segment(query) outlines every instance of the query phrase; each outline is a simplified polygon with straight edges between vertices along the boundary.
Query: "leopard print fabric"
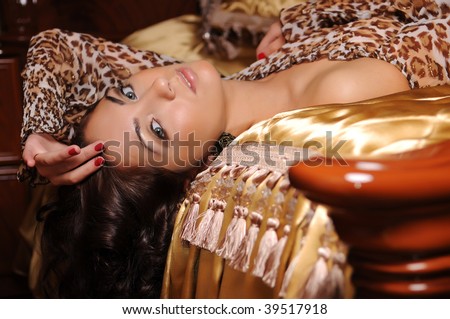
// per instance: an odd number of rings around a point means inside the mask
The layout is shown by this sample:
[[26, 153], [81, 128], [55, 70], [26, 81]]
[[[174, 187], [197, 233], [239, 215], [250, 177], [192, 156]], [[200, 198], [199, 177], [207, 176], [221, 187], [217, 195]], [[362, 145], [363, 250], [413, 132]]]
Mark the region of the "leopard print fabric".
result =
[[279, 14], [286, 43], [281, 49], [264, 60], [259, 61], [239, 73], [228, 77], [232, 79], [257, 79], [262, 78], [276, 71], [284, 70], [295, 64], [314, 61], [323, 58], [334, 60], [351, 60], [364, 57], [384, 60], [396, 66], [408, 80], [411, 88], [441, 85], [450, 83], [450, 56], [449, 52], [450, 40], [450, 1], [446, 0], [312, 0], [284, 10]]

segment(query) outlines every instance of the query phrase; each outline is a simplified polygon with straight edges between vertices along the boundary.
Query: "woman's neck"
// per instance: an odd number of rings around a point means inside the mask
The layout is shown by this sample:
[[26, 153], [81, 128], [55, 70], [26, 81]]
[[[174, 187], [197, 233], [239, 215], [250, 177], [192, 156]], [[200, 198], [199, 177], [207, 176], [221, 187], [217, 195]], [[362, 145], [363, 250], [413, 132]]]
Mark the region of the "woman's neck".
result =
[[270, 118], [278, 113], [297, 109], [308, 106], [315, 105], [316, 101], [311, 94], [309, 87], [315, 81], [320, 78], [332, 68], [346, 62], [342, 61], [330, 61], [327, 59], [322, 59], [314, 62], [299, 64], [281, 72], [274, 73], [263, 79], [254, 81], [237, 81], [233, 80], [223, 81], [223, 85], [225, 94], [226, 112], [226, 130], [232, 134], [237, 135], [241, 133], [257, 122]]
[[249, 128], [254, 124], [260, 121], [271, 118], [278, 113], [298, 108], [293, 99], [291, 89], [277, 76], [272, 76], [261, 80], [253, 81], [241, 81], [231, 80], [223, 81], [226, 102], [226, 131], [234, 135], [238, 135]]

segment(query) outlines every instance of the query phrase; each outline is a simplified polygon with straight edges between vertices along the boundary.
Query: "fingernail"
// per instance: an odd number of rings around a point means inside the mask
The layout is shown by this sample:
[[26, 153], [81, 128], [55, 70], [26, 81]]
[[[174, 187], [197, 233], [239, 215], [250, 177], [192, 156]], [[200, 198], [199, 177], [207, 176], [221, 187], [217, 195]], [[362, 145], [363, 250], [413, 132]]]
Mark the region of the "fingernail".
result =
[[97, 157], [99, 158], [96, 158], [94, 163], [96, 167], [102, 166], [105, 160], [105, 159], [101, 157]]
[[99, 152], [99, 151], [103, 150], [104, 145], [102, 144], [104, 143], [100, 143], [95, 146], [95, 151]]
[[266, 57], [266, 55], [265, 54], [261, 52], [261, 54], [260, 52], [257, 56], [258, 60], [265, 59]]
[[77, 155], [78, 153], [75, 148], [71, 148], [70, 150], [69, 148], [68, 154], [71, 156]]

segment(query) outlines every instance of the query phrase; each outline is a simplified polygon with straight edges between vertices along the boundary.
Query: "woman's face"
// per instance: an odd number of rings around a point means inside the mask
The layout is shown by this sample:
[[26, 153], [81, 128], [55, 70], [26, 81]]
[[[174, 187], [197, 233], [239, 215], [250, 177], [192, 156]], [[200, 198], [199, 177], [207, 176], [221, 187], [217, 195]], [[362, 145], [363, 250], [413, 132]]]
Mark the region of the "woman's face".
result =
[[149, 165], [163, 167], [172, 171], [181, 171], [196, 165], [204, 156], [224, 129], [225, 106], [220, 76], [212, 65], [204, 61], [192, 62], [194, 63], [180, 64], [144, 70], [134, 75], [121, 87], [110, 89], [89, 116], [84, 133], [86, 141], [104, 140], [106, 148], [105, 153], [107, 159], [120, 166], [140, 166]]

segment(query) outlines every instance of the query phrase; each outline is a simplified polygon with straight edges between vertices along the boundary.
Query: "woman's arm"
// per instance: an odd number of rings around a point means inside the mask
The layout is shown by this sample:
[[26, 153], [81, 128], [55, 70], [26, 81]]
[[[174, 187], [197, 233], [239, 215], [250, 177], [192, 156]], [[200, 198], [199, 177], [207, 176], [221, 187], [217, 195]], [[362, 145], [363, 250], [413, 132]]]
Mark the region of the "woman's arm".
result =
[[373, 0], [369, 1], [363, 0], [309, 0], [305, 2], [280, 11], [280, 21], [282, 25], [282, 30], [287, 42], [296, 42], [299, 36], [303, 36], [307, 34], [315, 32], [334, 25], [342, 25], [354, 21], [362, 19], [368, 19], [373, 16], [379, 16], [384, 14], [389, 11], [393, 10], [392, 5], [396, 0]]
[[266, 35], [256, 49], [257, 58], [260, 59], [270, 55], [279, 49], [287, 42], [297, 42], [299, 36], [312, 33], [334, 25], [340, 25], [361, 19], [366, 19], [377, 15], [381, 15], [389, 10], [392, 1], [388, 0], [359, 1], [330, 0], [326, 0], [312, 1], [310, 0], [280, 11], [280, 21], [273, 24]]

